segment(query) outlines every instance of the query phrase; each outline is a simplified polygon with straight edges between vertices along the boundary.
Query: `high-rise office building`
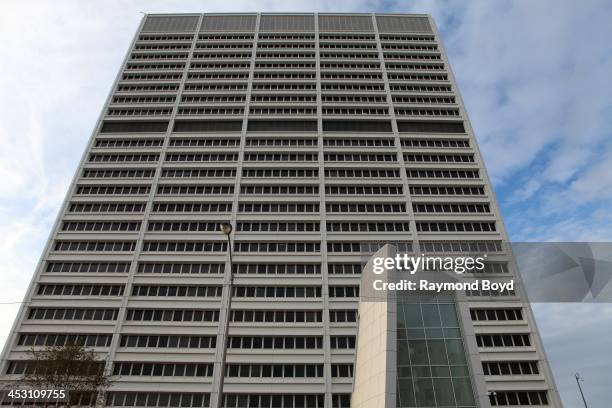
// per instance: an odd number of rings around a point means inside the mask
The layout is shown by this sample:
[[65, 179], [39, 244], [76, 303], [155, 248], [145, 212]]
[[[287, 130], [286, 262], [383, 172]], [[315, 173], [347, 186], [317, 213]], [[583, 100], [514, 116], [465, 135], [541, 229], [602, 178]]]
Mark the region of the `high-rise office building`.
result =
[[[514, 274], [502, 251], [506, 232], [437, 29], [429, 16], [376, 14], [251, 14], [146, 15], [142, 20], [94, 130], [4, 350], [1, 368], [2, 380], [16, 379], [26, 370], [29, 347], [79, 342], [98, 351], [114, 381], [104, 401], [108, 406], [348, 407], [352, 391], [362, 251], [388, 241], [429, 253], [459, 254], [467, 248], [491, 253], [484, 275], [504, 280]], [[561, 406], [530, 309], [520, 293], [509, 291], [490, 303], [490, 293], [467, 292], [460, 303], [454, 297], [414, 302], [398, 311], [397, 407], [482, 407], [501, 405], [536, 405]], [[231, 223], [232, 254], [218, 224]]]

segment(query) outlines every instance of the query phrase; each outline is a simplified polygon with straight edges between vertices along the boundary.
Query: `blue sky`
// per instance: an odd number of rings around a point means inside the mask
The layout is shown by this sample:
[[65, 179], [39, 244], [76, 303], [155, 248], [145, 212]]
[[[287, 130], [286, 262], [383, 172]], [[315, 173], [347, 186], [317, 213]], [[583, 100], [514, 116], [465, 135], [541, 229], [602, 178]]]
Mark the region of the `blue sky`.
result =
[[[0, 302], [20, 302], [90, 133], [142, 14], [138, 12], [292, 11], [383, 11], [432, 13], [441, 31], [450, 60], [495, 188], [511, 238], [515, 241], [612, 241], [612, 3], [604, 1], [561, 2], [547, 1], [434, 1], [272, 1], [240, 0], [229, 3], [206, 1], [19, 1], [3, 1], [0, 16], [0, 49], [3, 60], [0, 66], [0, 227], [0, 260], [4, 289], [0, 294]], [[573, 375], [576, 370], [583, 375], [587, 397], [594, 406], [606, 406], [612, 363], [612, 305], [547, 304], [533, 306], [566, 407], [581, 407]], [[4, 342], [17, 309], [15, 305], [0, 304], [0, 343]]]

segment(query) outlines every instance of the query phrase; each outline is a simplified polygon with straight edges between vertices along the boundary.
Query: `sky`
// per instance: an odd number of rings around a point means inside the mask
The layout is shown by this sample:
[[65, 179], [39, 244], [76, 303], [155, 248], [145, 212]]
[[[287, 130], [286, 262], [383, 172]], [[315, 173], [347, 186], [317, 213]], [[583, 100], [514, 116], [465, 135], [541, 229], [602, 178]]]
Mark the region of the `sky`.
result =
[[[3, 289], [0, 293], [0, 346], [5, 342], [19, 305], [33, 273], [60, 206], [127, 48], [144, 12], [314, 11], [407, 12], [432, 14], [440, 30], [456, 78], [495, 189], [512, 241], [612, 241], [612, 32], [612, 3], [605, 1], [361, 1], [307, 1], [235, 0], [231, 2], [195, 1], [126, 1], [106, 0], [4, 1], [0, 11], [0, 142], [0, 264]], [[582, 407], [573, 374], [580, 371], [588, 402], [595, 407], [608, 405], [612, 356], [612, 304], [534, 304], [534, 311], [565, 407]]]

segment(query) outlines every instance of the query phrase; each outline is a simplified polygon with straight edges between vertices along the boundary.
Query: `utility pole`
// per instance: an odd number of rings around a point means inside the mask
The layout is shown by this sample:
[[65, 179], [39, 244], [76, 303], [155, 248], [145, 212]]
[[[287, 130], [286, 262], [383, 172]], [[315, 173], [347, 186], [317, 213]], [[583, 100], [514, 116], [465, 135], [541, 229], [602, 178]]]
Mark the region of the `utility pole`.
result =
[[578, 373], [576, 373], [575, 376], [576, 381], [582, 398], [585, 408], [588, 408], [588, 406], [582, 389], [580, 383], [580, 381], [585, 381], [581, 379]]

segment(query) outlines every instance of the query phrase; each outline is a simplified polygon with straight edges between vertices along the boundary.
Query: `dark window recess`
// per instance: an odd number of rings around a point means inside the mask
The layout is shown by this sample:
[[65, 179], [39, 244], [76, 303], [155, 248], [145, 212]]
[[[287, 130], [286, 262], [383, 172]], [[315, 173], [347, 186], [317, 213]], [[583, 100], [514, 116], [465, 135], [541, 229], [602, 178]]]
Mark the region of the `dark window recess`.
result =
[[323, 131], [334, 131], [341, 132], [339, 131], [354, 132], [392, 132], [391, 123], [388, 121], [347, 121], [327, 120], [323, 120]]
[[175, 132], [216, 132], [220, 131], [227, 132], [240, 132], [242, 129], [242, 120], [232, 121], [179, 121], [181, 120], [175, 122], [173, 130]]
[[403, 132], [448, 133], [465, 133], [465, 129], [462, 122], [420, 122], [402, 121], [398, 121], [398, 131]]
[[249, 120], [247, 127], [247, 131], [308, 131], [317, 132], [317, 121], [283, 121], [261, 120]]
[[166, 132], [168, 125], [168, 121], [104, 121], [101, 129], [101, 133], [124, 133], [147, 132]]

